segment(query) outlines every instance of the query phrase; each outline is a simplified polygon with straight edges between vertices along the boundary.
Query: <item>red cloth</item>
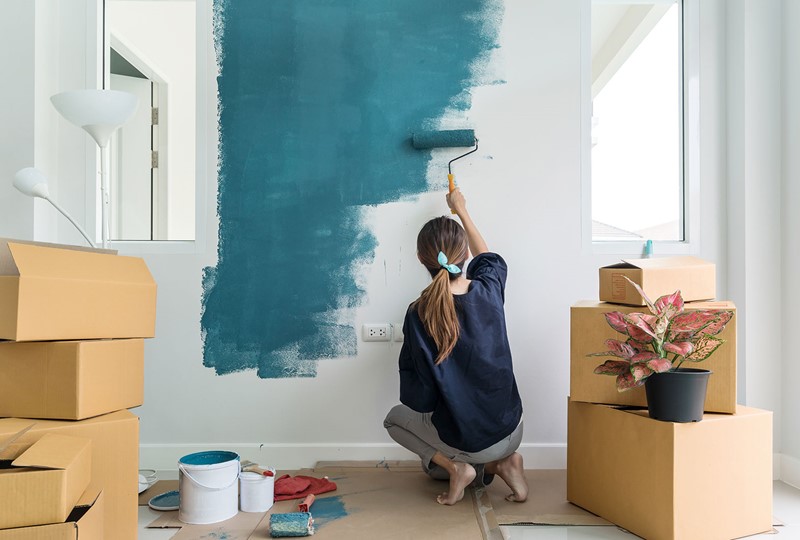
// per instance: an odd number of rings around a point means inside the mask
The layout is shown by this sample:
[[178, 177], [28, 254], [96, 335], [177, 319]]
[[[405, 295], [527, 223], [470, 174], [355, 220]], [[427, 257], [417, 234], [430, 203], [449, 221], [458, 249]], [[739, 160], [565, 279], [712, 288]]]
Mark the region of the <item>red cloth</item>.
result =
[[276, 479], [274, 489], [274, 500], [278, 501], [304, 498], [310, 494], [318, 495], [322, 493], [333, 491], [337, 489], [337, 485], [326, 478], [318, 478], [300, 475], [293, 477], [287, 474]]

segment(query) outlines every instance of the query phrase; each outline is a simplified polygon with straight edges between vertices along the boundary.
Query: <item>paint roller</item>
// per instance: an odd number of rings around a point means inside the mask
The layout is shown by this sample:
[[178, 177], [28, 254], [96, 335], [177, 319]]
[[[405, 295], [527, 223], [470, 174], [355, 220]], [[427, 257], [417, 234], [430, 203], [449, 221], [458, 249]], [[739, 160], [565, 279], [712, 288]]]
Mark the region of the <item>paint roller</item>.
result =
[[313, 517], [309, 511], [315, 499], [315, 494], [309, 494], [298, 506], [298, 512], [275, 514], [270, 514], [270, 535], [273, 537], [300, 537], [314, 535]]
[[290, 513], [270, 514], [270, 535], [273, 537], [300, 537], [314, 535], [313, 518], [309, 512], [294, 512]]
[[478, 140], [473, 129], [459, 129], [457, 130], [429, 131], [423, 131], [412, 134], [412, 146], [416, 149], [449, 148], [464, 147], [474, 147], [469, 151], [454, 158], [448, 162], [448, 171], [449, 191], [452, 192], [455, 188], [454, 176], [452, 173], [452, 163], [478, 150]]

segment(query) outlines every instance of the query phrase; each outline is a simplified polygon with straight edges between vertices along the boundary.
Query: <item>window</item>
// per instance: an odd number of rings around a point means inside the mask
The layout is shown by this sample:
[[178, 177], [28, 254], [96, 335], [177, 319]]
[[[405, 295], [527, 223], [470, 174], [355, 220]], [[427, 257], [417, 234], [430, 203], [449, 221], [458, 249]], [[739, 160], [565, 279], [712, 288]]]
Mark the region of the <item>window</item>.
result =
[[112, 241], [195, 241], [196, 181], [196, 6], [194, 1], [176, 0], [105, 0], [105, 11], [107, 59], [106, 88], [125, 91], [137, 95], [139, 106], [133, 117], [113, 135], [110, 147], [110, 225]]
[[590, 162], [591, 238], [593, 243], [628, 242], [640, 246], [648, 240], [667, 242], [683, 242], [687, 240], [687, 214], [685, 150], [685, 120], [683, 3], [679, 0], [620, 1], [591, 0], [591, 137]]

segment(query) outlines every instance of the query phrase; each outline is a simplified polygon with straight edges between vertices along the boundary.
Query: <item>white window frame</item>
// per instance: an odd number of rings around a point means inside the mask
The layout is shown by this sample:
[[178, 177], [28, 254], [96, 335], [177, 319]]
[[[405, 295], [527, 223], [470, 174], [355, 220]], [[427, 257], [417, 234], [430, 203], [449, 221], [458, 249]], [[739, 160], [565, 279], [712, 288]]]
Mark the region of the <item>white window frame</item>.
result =
[[[654, 247], [653, 251], [656, 256], [665, 255], [696, 254], [700, 251], [700, 226], [699, 97], [699, 27], [699, 0], [682, 0], [683, 37], [682, 41], [683, 135], [682, 156], [683, 160], [682, 213], [684, 236], [683, 241], [653, 241]], [[643, 256], [645, 241], [593, 241], [592, 234], [591, 123], [592, 115], [591, 72], [591, 5], [605, 0], [582, 0], [581, 7], [581, 179], [582, 253], [594, 255], [618, 254], [634, 258]], [[655, 0], [625, 0], [629, 3], [651, 3]], [[615, 4], [616, 0], [606, 0]]]

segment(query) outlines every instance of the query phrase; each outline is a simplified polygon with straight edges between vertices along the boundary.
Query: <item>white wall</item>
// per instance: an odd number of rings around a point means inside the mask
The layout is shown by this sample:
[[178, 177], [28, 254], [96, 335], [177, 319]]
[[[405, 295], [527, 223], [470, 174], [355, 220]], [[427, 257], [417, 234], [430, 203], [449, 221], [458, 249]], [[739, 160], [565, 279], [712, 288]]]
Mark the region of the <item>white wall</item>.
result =
[[775, 320], [781, 309], [781, 212], [781, 97], [780, 50], [781, 0], [735, 0], [727, 3], [728, 42], [727, 83], [728, 202], [727, 234], [729, 289], [731, 298], [739, 307], [739, 402], [774, 411], [774, 446], [777, 452], [781, 447], [781, 374], [783, 363], [780, 339], [775, 339]]
[[[482, 153], [493, 160], [476, 159], [460, 178], [474, 214], [492, 248], [504, 254], [512, 270], [508, 285], [507, 316], [519, 383], [526, 409], [526, 431], [523, 448], [529, 466], [564, 466], [568, 382], [569, 306], [578, 299], [597, 297], [597, 268], [618, 258], [615, 254], [599, 256], [581, 251], [581, 34], [584, 0], [508, 0], [496, 65], [505, 84], [476, 89], [470, 117], [482, 139]], [[216, 186], [214, 177], [216, 140], [211, 137], [199, 159], [203, 206], [201, 228], [206, 230], [193, 254], [143, 254], [159, 286], [157, 337], [146, 344], [145, 404], [141, 409], [142, 467], [172, 468], [180, 455], [199, 449], [234, 447], [246, 457], [285, 467], [309, 465], [318, 459], [371, 459], [409, 456], [388, 439], [380, 421], [397, 399], [397, 343], [359, 343], [359, 356], [321, 361], [317, 378], [260, 380], [251, 372], [219, 377], [203, 366], [199, 323], [202, 268], [216, 263]], [[768, 219], [765, 203], [775, 199], [772, 189], [748, 202], [741, 183], [727, 183], [728, 176], [755, 174], [754, 170], [739, 172], [735, 145], [726, 148], [726, 136], [742, 145], [744, 119], [725, 110], [739, 110], [747, 94], [735, 91], [748, 81], [731, 77], [731, 63], [724, 62], [735, 25], [725, 31], [725, 23], [745, 24], [731, 18], [730, 7], [722, 0], [701, 3], [701, 234], [698, 255], [718, 263], [720, 298], [744, 294], [736, 265], [744, 261], [740, 244], [729, 237], [737, 232], [737, 212], [746, 201], [754, 215]], [[355, 313], [355, 322], [395, 321], [428, 280], [414, 259], [414, 238], [422, 221], [444, 210], [439, 193], [364, 210], [380, 242], [373, 265], [361, 269], [368, 294], [366, 303]], [[94, 194], [78, 169], [93, 169], [81, 131], [59, 122], [58, 193], [78, 219], [94, 225], [94, 216], [88, 214]], [[78, 36], [85, 25], [73, 23], [59, 52], [60, 71], [89, 87], [92, 41]], [[0, 215], [0, 235], [32, 238], [34, 226], [20, 206], [30, 203], [21, 197], [8, 204], [9, 188], [0, 183]], [[33, 112], [12, 117], [19, 133], [31, 135], [3, 140], [0, 168], [12, 171], [27, 164], [9, 162], [33, 148]], [[780, 407], [777, 377], [767, 382], [747, 366], [747, 397]], [[208, 124], [214, 123], [214, 60], [205, 41], [205, 86], [198, 100]], [[10, 24], [1, 16], [3, 49], [24, 50], [25, 33], [18, 28], [33, 21], [27, 11]], [[3, 87], [0, 97], [29, 96], [34, 86], [30, 56], [16, 63], [21, 88]], [[775, 23], [775, 11], [766, 11], [751, 44], [764, 55], [771, 44], [764, 30]], [[769, 169], [770, 149], [755, 141], [754, 151]], [[57, 239], [66, 242], [75, 236], [67, 224], [59, 223]], [[91, 21], [93, 0], [83, 0], [88, 7], [73, 16]], [[783, 271], [797, 269], [797, 264], [788, 259]], [[60, 81], [61, 89], [79, 87]], [[25, 8], [27, 2], [15, 1], [15, 8]], [[142, 253], [128, 245], [123, 252]], [[767, 84], [753, 88], [769, 93]], [[741, 317], [740, 336], [747, 328]], [[770, 358], [767, 371], [776, 369]]]
[[[503, 253], [511, 268], [507, 298], [507, 318], [519, 385], [525, 405], [526, 431], [523, 448], [529, 466], [563, 466], [565, 461], [566, 399], [568, 392], [569, 306], [578, 299], [597, 298], [597, 267], [618, 259], [616, 255], [595, 256], [581, 251], [581, 0], [536, 2], [508, 0], [496, 65], [505, 84], [475, 89], [470, 118], [481, 138], [481, 153], [494, 159], [475, 159], [459, 179], [491, 248]], [[218, 377], [202, 366], [199, 320], [201, 268], [215, 263], [215, 186], [212, 177], [207, 188], [206, 222], [211, 226], [204, 252], [198, 255], [147, 255], [147, 261], [160, 287], [157, 338], [148, 343], [145, 404], [139, 411], [142, 417], [142, 466], [170, 468], [181, 454], [211, 446], [233, 448], [250, 458], [286, 466], [310, 465], [317, 459], [408, 457], [386, 435], [381, 421], [398, 396], [397, 359], [398, 343], [359, 343], [359, 356], [321, 361], [317, 378], [260, 380], [251, 372]], [[362, 269], [369, 299], [355, 314], [355, 323], [400, 320], [406, 306], [426, 284], [427, 276], [415, 260], [414, 240], [419, 226], [430, 216], [444, 212], [442, 192], [364, 210], [379, 242], [373, 265]], [[702, 59], [708, 74], [701, 82], [701, 107], [704, 127], [701, 133], [702, 218], [699, 255], [720, 264], [720, 296], [725, 296], [724, 172], [723, 111], [718, 92], [724, 87], [719, 66], [724, 50], [724, 32], [719, 28], [720, 4], [708, 2], [700, 10], [706, 19]], [[206, 112], [214, 116], [213, 101]]]
[[97, 18], [97, 0], [13, 0], [0, 5], [0, 63], [4, 71], [3, 84], [0, 88], [0, 114], [6, 126], [0, 135], [0, 236], [37, 239], [84, 245], [84, 239], [48, 202], [22, 195], [12, 187], [13, 173], [24, 167], [36, 166], [48, 177], [51, 196], [85, 228], [94, 223], [93, 217], [86, 215], [87, 200], [86, 177], [88, 135], [64, 121], [50, 103], [50, 96], [62, 90], [91, 87], [97, 78], [95, 74], [97, 63], [91, 59], [96, 52], [95, 40], [86, 30]]
[[33, 200], [17, 192], [12, 185], [13, 174], [18, 170], [33, 165], [34, 129], [34, 82], [35, 52], [33, 31], [35, 18], [35, 4], [27, 0], [9, 0], [0, 6], [0, 35], [5, 46], [0, 47], [0, 65], [3, 71], [3, 83], [0, 87], [0, 115], [6, 127], [0, 131], [0, 217], [0, 236], [28, 238], [33, 235]]
[[784, 361], [781, 377], [782, 385], [782, 397], [781, 408], [783, 412], [781, 428], [782, 436], [783, 476], [785, 480], [800, 487], [800, 417], [797, 413], [800, 409], [800, 364], [795, 356], [796, 347], [795, 336], [796, 306], [800, 305], [800, 236], [800, 214], [797, 210], [800, 206], [800, 127], [800, 105], [797, 100], [800, 95], [800, 36], [796, 30], [800, 25], [800, 3], [794, 0], [784, 0], [782, 4], [782, 96], [783, 120], [781, 219], [782, 242], [781, 246], [782, 262], [781, 296], [783, 308], [780, 313], [781, 324], [779, 328], [773, 328], [772, 336], [780, 329]]

